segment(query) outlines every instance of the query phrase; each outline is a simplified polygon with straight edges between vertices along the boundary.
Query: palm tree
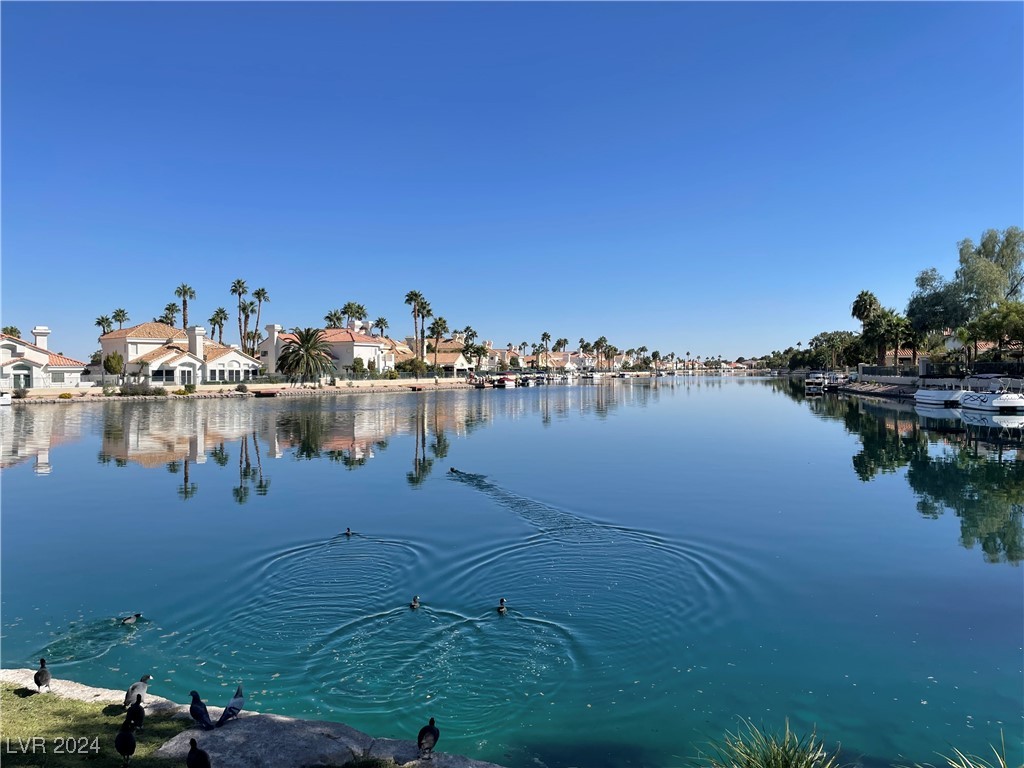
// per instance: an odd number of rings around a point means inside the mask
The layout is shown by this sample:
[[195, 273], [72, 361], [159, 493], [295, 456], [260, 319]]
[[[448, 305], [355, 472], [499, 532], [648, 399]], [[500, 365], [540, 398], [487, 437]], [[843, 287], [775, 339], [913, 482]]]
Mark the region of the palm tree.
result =
[[253, 291], [252, 296], [257, 302], [255, 329], [258, 334], [261, 328], [260, 322], [261, 320], [261, 309], [263, 303], [269, 303], [270, 299], [267, 290], [264, 288], [258, 288]]
[[244, 334], [242, 320], [242, 297], [248, 293], [248, 289], [245, 280], [241, 279], [236, 279], [232, 284], [230, 290], [231, 295], [236, 295], [238, 298], [238, 307], [237, 314], [239, 337], [239, 343], [244, 349]]
[[309, 376], [318, 379], [330, 372], [333, 368], [329, 345], [326, 341], [323, 330], [312, 328], [292, 328], [295, 339], [286, 340], [277, 367], [277, 371], [291, 378], [298, 378], [304, 383]]
[[343, 325], [347, 326], [350, 321], [354, 319], [359, 310], [360, 305], [355, 302], [349, 301], [341, 308], [341, 312], [344, 317]]
[[249, 346], [251, 342], [249, 327], [249, 323], [250, 317], [257, 311], [257, 302], [249, 300], [240, 303], [242, 313], [243, 323], [242, 341], [241, 348], [244, 353], [252, 355], [255, 351], [255, 348]]
[[222, 307], [218, 307], [208, 321], [212, 329], [216, 329], [218, 332], [218, 343], [223, 344], [223, 333], [225, 323], [230, 319], [226, 309]]
[[414, 331], [413, 335], [414, 345], [417, 338], [417, 326], [419, 315], [419, 308], [420, 304], [423, 300], [422, 294], [414, 290], [408, 292], [405, 297], [404, 303], [411, 306], [411, 311], [414, 323]]
[[383, 317], [378, 317], [371, 326], [371, 331], [375, 326], [379, 331], [381, 336], [383, 337], [385, 331], [389, 326], [387, 319]]
[[177, 315], [181, 310], [177, 303], [171, 302], [164, 307], [164, 313], [160, 319], [160, 321], [172, 326], [176, 326]]
[[188, 328], [188, 301], [196, 299], [196, 293], [192, 287], [182, 282], [174, 291], [174, 295], [182, 300], [182, 319], [184, 328]]
[[99, 317], [95, 321], [95, 325], [101, 329], [101, 336], [110, 333], [112, 330], [113, 320], [108, 316], [104, 315]]
[[434, 362], [435, 374], [437, 370], [437, 364], [438, 348], [442, 337], [450, 331], [445, 317], [437, 317], [432, 322], [429, 329], [431, 336], [434, 340]]
[[341, 328], [344, 324], [344, 316], [341, 309], [336, 309], [328, 312], [324, 317], [325, 323], [327, 324], [327, 328]]
[[425, 328], [425, 322], [428, 317], [433, 317], [433, 313], [430, 304], [426, 299], [422, 299], [419, 304], [420, 330], [420, 347], [423, 351], [424, 360], [426, 351], [425, 342], [426, 335]]
[[130, 318], [126, 310], [122, 308], [114, 309], [114, 311], [111, 316], [113, 321], [118, 323], [119, 330], [123, 328], [123, 323], [128, 322]]
[[851, 312], [851, 316], [858, 320], [862, 323], [862, 334], [866, 322], [874, 315], [882, 309], [880, 302], [872, 292], [863, 289], [857, 296], [852, 305]]
[[551, 334], [545, 331], [541, 336], [542, 347], [544, 354], [544, 364], [546, 368], [548, 364], [547, 356], [548, 345], [551, 340]]

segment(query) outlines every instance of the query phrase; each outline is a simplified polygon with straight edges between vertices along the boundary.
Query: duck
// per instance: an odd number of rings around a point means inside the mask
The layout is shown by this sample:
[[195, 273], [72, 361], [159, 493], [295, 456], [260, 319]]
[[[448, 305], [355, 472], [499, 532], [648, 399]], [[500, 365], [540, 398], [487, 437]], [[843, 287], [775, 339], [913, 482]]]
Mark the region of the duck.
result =
[[347, 537], [352, 537], [353, 533], [349, 527], [347, 527], [345, 533], [343, 534]]
[[416, 610], [420, 607], [419, 595], [415, 595], [409, 605], [410, 609]]
[[34, 681], [40, 693], [43, 686], [47, 687], [48, 692], [50, 690], [51, 674], [49, 670], [46, 666], [46, 662], [44, 658], [40, 658], [40, 668], [34, 673]]
[[136, 740], [129, 720], [125, 719], [120, 728], [115, 738], [115, 749], [123, 758], [123, 765], [127, 766], [136, 750]]
[[133, 729], [138, 730], [142, 728], [145, 717], [145, 710], [142, 704], [142, 695], [137, 693], [135, 702], [128, 708], [126, 720], [129, 721]]
[[186, 768], [213, 768], [209, 754], [204, 750], [199, 747], [195, 738], [190, 738], [190, 748], [186, 758]]
[[124, 702], [124, 707], [127, 708], [136, 701], [136, 696], [142, 695], [143, 699], [148, 690], [148, 682], [154, 678], [148, 674], [142, 676], [138, 682], [132, 684], [127, 691]]
[[506, 603], [506, 599], [502, 597], [499, 601], [499, 606], [498, 604], [497, 609], [498, 614], [502, 615], [506, 614], [508, 610], [505, 604]]
[[439, 738], [439, 730], [435, 724], [435, 719], [431, 717], [427, 725], [423, 726], [418, 733], [417, 742], [419, 753], [419, 759], [429, 760], [432, 759], [432, 751]]
[[126, 617], [120, 618], [120, 624], [125, 625], [131, 625], [135, 624], [142, 615], [141, 613], [136, 613]]
[[201, 699], [197, 691], [193, 690], [189, 692], [192, 699], [189, 709], [190, 714], [194, 721], [207, 730], [212, 729], [214, 726], [209, 715], [207, 706]]

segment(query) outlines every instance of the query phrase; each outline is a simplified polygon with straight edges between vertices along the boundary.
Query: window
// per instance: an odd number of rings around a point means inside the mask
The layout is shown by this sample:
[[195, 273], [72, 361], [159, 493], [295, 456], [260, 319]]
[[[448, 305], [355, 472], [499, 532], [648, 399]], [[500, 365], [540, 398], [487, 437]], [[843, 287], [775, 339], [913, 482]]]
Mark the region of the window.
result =
[[174, 382], [174, 371], [172, 370], [157, 369], [151, 372], [151, 377], [153, 382]]
[[233, 382], [237, 382], [241, 380], [241, 370], [233, 369], [228, 371], [228, 381]]
[[51, 372], [51, 383], [57, 384], [65, 382], [65, 372]]

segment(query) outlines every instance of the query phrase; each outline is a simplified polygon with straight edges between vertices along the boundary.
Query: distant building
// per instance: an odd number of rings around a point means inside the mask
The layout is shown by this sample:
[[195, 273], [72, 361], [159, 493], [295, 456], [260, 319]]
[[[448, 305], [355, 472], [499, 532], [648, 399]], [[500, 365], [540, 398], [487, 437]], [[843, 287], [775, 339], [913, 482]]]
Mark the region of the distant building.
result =
[[51, 332], [48, 327], [38, 326], [32, 329], [34, 344], [13, 336], [0, 333], [0, 388], [7, 390], [19, 388], [55, 388], [76, 387], [80, 385], [82, 376], [87, 364], [48, 350], [48, 337]]
[[[395, 343], [383, 336], [373, 336], [363, 331], [364, 325], [353, 321], [348, 328], [328, 328], [321, 331], [326, 342], [336, 375], [348, 374], [353, 370], [356, 358], [362, 360], [364, 370], [386, 371], [394, 368], [396, 363]], [[258, 346], [260, 361], [269, 373], [277, 373], [277, 365], [288, 342], [296, 339], [295, 334], [283, 331], [282, 326], [271, 324], [266, 326], [266, 337]]]

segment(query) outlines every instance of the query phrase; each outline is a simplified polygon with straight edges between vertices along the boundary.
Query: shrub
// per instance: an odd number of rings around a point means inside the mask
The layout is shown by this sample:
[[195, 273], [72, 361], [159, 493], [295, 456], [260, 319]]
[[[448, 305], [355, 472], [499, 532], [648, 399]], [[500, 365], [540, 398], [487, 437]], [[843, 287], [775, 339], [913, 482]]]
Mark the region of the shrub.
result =
[[178, 396], [184, 396], [190, 394], [184, 389], [179, 389], [174, 391], [171, 393]]
[[26, 398], [28, 394], [28, 388], [15, 388], [12, 394], [13, 398], [20, 399]]
[[721, 741], [713, 741], [710, 745], [711, 754], [702, 754], [699, 761], [708, 768], [732, 768], [739, 765], [748, 768], [837, 768], [837, 753], [829, 754], [821, 742], [816, 740], [816, 734], [813, 730], [809, 735], [801, 738], [791, 731], [787, 719], [783, 736], [759, 729], [748, 721], [742, 721], [746, 727], [746, 732], [726, 733]]
[[119, 352], [114, 351], [103, 359], [103, 366], [106, 373], [113, 375], [117, 375], [121, 373], [124, 367], [124, 361], [122, 356]]
[[185, 393], [190, 395], [196, 393], [196, 384], [185, 384], [184, 389]]
[[248, 388], [246, 384], [242, 383], [240, 383], [235, 387], [235, 391], [244, 393], [248, 392]]
[[58, 398], [68, 400], [66, 399], [71, 399], [75, 396], [73, 394], [68, 392], [64, 392], [59, 395]]
[[[164, 387], [153, 387], [145, 383], [130, 383], [121, 385], [120, 394], [126, 396], [148, 396], [152, 395], [165, 396], [167, 393]], [[179, 390], [181, 394], [185, 394], [183, 390]]]
[[389, 380], [396, 380], [400, 378], [400, 375], [398, 371], [394, 369], [390, 369], [386, 372], [385, 377]]

